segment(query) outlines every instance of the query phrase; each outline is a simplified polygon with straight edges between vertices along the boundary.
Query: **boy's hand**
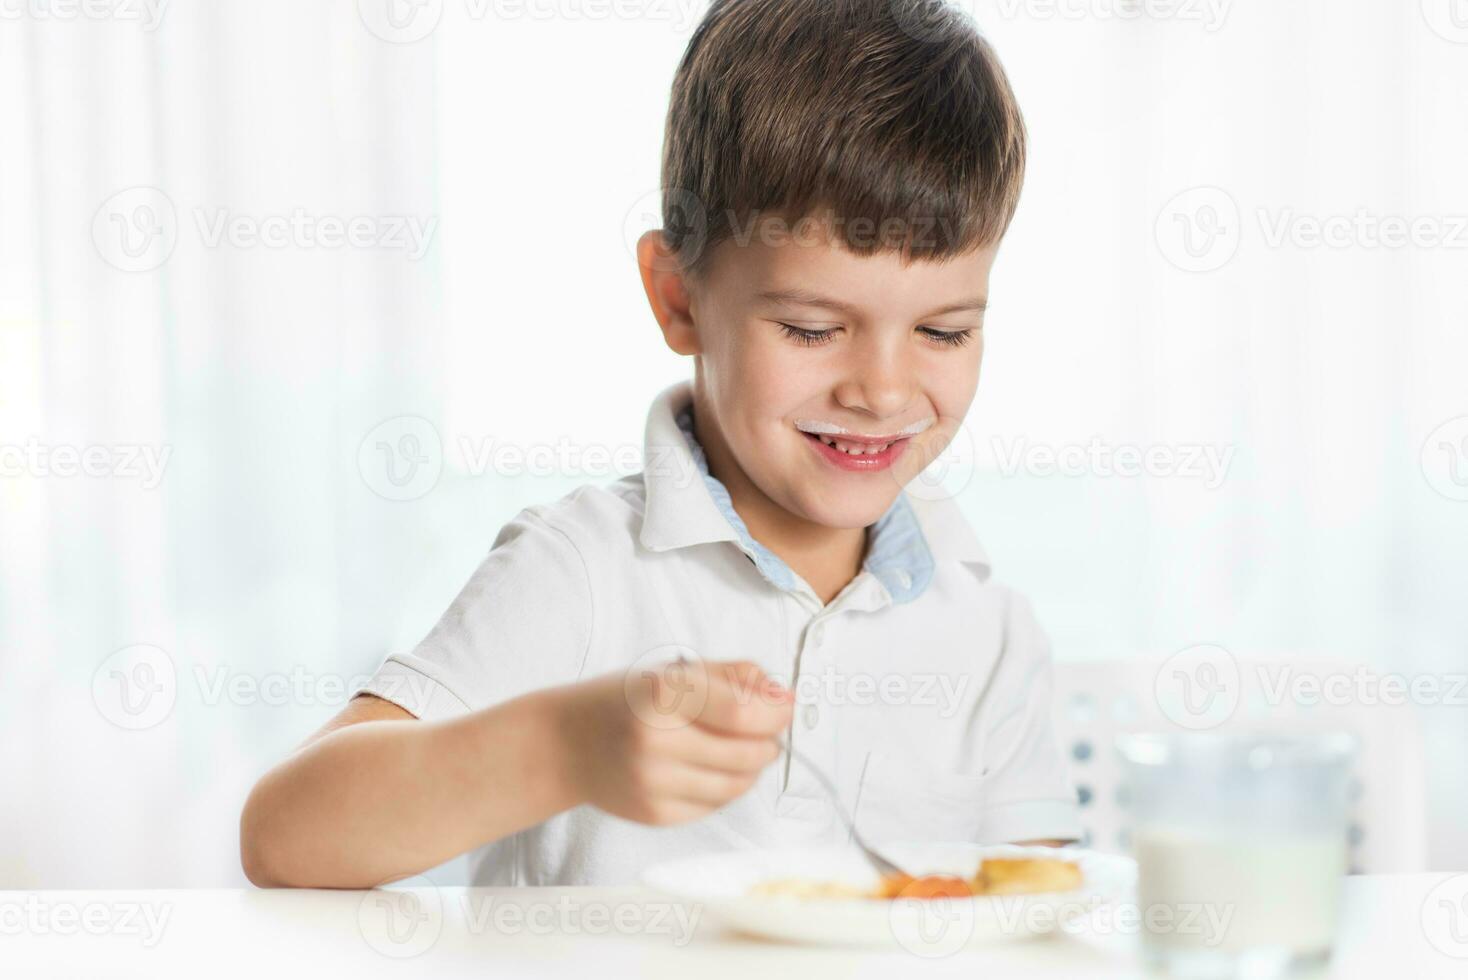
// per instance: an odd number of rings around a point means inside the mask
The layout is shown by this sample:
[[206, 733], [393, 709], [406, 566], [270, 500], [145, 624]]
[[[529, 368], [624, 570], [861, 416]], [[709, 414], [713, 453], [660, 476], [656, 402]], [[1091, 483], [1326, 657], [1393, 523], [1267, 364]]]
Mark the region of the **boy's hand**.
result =
[[775, 740], [791, 723], [794, 694], [772, 681], [753, 663], [684, 662], [586, 682], [565, 689], [561, 705], [567, 767], [575, 797], [623, 818], [656, 826], [695, 820], [745, 793], [780, 752]]

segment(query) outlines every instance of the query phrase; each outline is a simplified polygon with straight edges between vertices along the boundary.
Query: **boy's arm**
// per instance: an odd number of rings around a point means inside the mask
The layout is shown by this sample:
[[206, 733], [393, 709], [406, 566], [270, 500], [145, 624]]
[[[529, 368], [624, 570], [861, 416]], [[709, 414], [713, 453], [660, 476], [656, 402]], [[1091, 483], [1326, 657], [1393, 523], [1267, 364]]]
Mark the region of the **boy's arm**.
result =
[[371, 695], [360, 695], [290, 757], [262, 777], [249, 796], [241, 817], [241, 857], [246, 876], [258, 886], [364, 888], [416, 874], [488, 841], [513, 834], [576, 804], [558, 756], [554, 692], [538, 692], [486, 710], [436, 722], [420, 722], [399, 706]]
[[[263, 887], [367, 888], [420, 873], [457, 855], [525, 829], [584, 802], [624, 818], [654, 825], [696, 820], [744, 793], [780, 752], [774, 738], [790, 724], [794, 696], [768, 681], [756, 665], [742, 663], [701, 665], [678, 673], [675, 684], [658, 672], [630, 681], [620, 675], [534, 692], [489, 708], [438, 721], [420, 721], [398, 706], [369, 695], [360, 696], [293, 755], [260, 778], [241, 815], [241, 857], [248, 879]], [[672, 697], [676, 719], [659, 710], [657, 726], [641, 720]]]

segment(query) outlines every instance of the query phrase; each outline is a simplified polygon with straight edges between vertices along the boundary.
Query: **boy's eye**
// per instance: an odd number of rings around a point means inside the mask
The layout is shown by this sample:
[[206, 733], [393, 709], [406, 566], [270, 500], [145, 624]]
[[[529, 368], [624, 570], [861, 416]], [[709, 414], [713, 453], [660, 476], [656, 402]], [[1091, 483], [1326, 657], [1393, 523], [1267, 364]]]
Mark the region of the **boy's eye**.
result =
[[973, 328], [953, 331], [946, 331], [933, 328], [923, 327], [918, 330], [938, 343], [955, 347], [959, 347], [968, 343], [974, 332]]
[[[806, 346], [816, 346], [830, 341], [838, 329], [813, 330], [782, 322], [778, 324], [785, 335]], [[935, 342], [946, 346], [957, 347], [964, 346], [971, 340], [974, 330], [968, 329], [948, 331], [922, 326], [918, 331]]]
[[779, 325], [785, 335], [806, 346], [815, 346], [829, 341], [836, 334], [836, 329], [814, 330], [802, 328], [786, 323], [780, 323]]

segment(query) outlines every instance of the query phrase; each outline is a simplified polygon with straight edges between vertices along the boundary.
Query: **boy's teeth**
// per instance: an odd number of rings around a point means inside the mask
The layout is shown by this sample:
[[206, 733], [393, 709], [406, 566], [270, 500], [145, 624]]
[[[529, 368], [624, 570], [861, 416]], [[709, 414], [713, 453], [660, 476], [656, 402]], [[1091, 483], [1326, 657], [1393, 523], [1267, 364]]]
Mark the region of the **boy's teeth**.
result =
[[820, 436], [821, 440], [830, 446], [850, 455], [876, 454], [886, 450], [891, 444], [869, 445], [843, 442], [827, 436]]

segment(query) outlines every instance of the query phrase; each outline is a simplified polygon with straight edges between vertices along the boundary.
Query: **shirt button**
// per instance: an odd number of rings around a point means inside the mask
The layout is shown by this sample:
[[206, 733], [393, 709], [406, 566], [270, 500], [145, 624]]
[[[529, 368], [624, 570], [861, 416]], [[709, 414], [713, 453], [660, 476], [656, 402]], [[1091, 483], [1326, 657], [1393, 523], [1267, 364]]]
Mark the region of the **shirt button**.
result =
[[810, 631], [810, 641], [813, 646], [818, 646], [822, 639], [824, 631], [822, 625], [817, 625]]
[[895, 572], [895, 577], [901, 588], [905, 590], [911, 587], [912, 582], [912, 578], [909, 572], [904, 569], [897, 569]]
[[814, 704], [809, 704], [804, 706], [802, 714], [804, 725], [809, 730], [815, 728], [819, 721], [819, 709]]

